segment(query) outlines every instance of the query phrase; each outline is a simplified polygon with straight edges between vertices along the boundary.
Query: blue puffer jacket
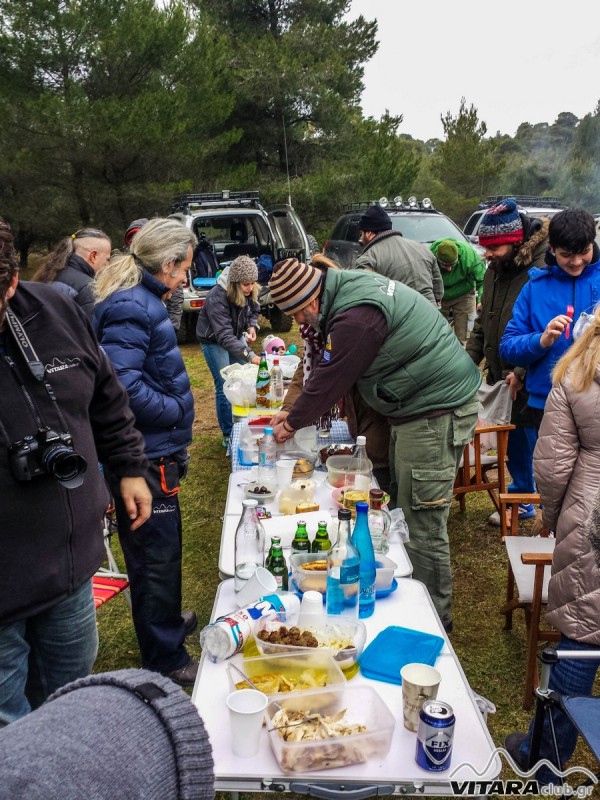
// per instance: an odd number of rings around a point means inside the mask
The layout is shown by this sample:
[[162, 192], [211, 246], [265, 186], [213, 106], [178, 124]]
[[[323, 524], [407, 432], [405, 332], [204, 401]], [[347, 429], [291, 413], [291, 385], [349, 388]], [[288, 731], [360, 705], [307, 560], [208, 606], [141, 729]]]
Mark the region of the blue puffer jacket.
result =
[[100, 342], [111, 361], [120, 380], [128, 392], [130, 406], [136, 418], [136, 426], [144, 437], [146, 454], [150, 458], [172, 455], [191, 443], [194, 413], [193, 398], [188, 377], [182, 357], [177, 345], [176, 335], [161, 298], [169, 288], [144, 270], [140, 283], [133, 288], [117, 291], [95, 307], [95, 328]]
[[549, 321], [560, 314], [565, 314], [569, 305], [575, 307], [574, 320], [578, 319], [582, 312], [591, 312], [600, 300], [600, 252], [595, 244], [592, 263], [576, 278], [569, 275], [558, 267], [552, 257], [548, 256], [548, 260], [553, 262], [542, 268], [532, 268], [529, 272], [529, 282], [524, 285], [514, 305], [512, 319], [508, 322], [500, 344], [500, 354], [502, 359], [514, 365], [527, 368], [526, 388], [529, 393], [529, 405], [543, 410], [548, 395], [552, 387], [551, 372], [557, 362], [572, 343], [572, 325], [569, 340], [563, 335], [549, 348], [544, 349], [540, 343], [541, 337]]

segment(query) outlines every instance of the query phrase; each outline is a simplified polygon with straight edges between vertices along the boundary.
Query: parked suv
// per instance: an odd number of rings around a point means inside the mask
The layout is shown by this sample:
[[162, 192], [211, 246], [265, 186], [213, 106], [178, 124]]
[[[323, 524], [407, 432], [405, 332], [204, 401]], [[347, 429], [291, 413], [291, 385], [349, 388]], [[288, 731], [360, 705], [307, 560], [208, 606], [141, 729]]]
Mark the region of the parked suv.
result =
[[490, 207], [510, 197], [514, 197], [518, 205], [520, 213], [537, 218], [544, 217], [551, 217], [559, 211], [565, 208], [558, 197], [524, 196], [505, 195], [498, 195], [494, 196], [488, 196], [487, 200], [480, 203], [479, 209], [472, 214], [464, 227], [463, 232], [472, 244], [478, 245], [479, 239], [478, 233], [482, 218]]
[[[292, 318], [284, 314], [272, 303], [266, 286], [273, 263], [289, 257], [295, 257], [302, 261], [309, 257], [314, 249], [297, 214], [290, 205], [278, 205], [266, 208], [261, 205], [257, 191], [234, 192], [225, 190], [218, 193], [188, 194], [175, 198], [170, 216], [180, 221], [193, 231], [212, 252], [216, 258], [214, 266], [224, 267], [239, 255], [247, 255], [257, 260], [259, 265], [259, 280], [267, 289], [261, 293], [261, 312], [269, 321], [273, 331], [290, 331]], [[214, 274], [199, 275], [193, 267], [184, 290], [184, 310], [178, 341], [183, 342], [195, 342], [196, 315], [214, 279]]]
[[[460, 229], [451, 219], [435, 209], [430, 199], [426, 198], [419, 202], [413, 195], [406, 202], [398, 195], [390, 204], [384, 196], [377, 203], [385, 209], [392, 221], [393, 229], [401, 232], [405, 238], [418, 241], [428, 245], [439, 239], [450, 238], [467, 241], [467, 238]], [[362, 248], [359, 242], [359, 224], [361, 215], [367, 207], [376, 203], [370, 201], [352, 203], [337, 221], [329, 238], [325, 243], [323, 253], [345, 268], [352, 268]]]

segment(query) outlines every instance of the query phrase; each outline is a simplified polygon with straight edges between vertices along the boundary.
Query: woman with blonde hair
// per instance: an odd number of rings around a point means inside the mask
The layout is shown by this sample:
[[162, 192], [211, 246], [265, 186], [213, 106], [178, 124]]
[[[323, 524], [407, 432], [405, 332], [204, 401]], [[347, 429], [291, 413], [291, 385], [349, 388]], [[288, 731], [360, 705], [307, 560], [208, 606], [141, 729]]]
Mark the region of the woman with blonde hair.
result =
[[[600, 570], [596, 561], [599, 523], [597, 497], [600, 487], [600, 304], [594, 314], [579, 321], [573, 333], [576, 340], [555, 366], [552, 376], [553, 386], [547, 400], [534, 454], [534, 474], [543, 505], [543, 522], [556, 536], [548, 598], [546, 620], [561, 632], [558, 650], [598, 650], [600, 643]], [[590, 695], [599, 663], [598, 659], [561, 659], [552, 669], [550, 689], [565, 695]], [[571, 757], [576, 745], [577, 731], [560, 709], [551, 711], [562, 765]], [[530, 748], [530, 733], [511, 733], [505, 744], [511, 754], [526, 769]], [[540, 754], [559, 767], [553, 747], [549, 722], [546, 717]], [[548, 782], [555, 776], [545, 767], [538, 771], [538, 780]]]
[[194, 408], [189, 379], [165, 305], [172, 292], [184, 282], [191, 263], [196, 238], [191, 231], [174, 219], [153, 219], [142, 227], [132, 240], [129, 253], [115, 259], [100, 273], [96, 281], [95, 327], [100, 342], [129, 396], [129, 402], [136, 419], [136, 426], [143, 436], [150, 469], [147, 479], [153, 498], [151, 518], [134, 533], [109, 463], [104, 466], [115, 501], [119, 535], [130, 581], [133, 618], [144, 667], [166, 675], [182, 686], [193, 686], [199, 664], [186, 651], [183, 640], [197, 625], [195, 612], [181, 610], [181, 551], [182, 527], [177, 493], [187, 465], [187, 446], [191, 443]]
[[215, 286], [210, 290], [198, 315], [196, 334], [214, 382], [217, 419], [223, 435], [223, 446], [227, 446], [233, 425], [231, 406], [223, 391], [224, 381], [220, 373], [223, 368], [234, 363], [259, 363], [260, 359], [249, 346], [256, 341], [258, 329], [258, 269], [254, 260], [247, 256], [243, 255], [237, 257], [220, 275]]

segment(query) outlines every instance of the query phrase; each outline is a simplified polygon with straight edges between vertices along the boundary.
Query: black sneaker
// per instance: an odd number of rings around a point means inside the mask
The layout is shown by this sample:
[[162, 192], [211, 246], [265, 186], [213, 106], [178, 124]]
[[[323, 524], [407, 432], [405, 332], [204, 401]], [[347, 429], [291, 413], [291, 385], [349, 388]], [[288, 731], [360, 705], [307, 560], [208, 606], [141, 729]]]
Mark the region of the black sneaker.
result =
[[186, 638], [192, 634], [196, 630], [198, 622], [197, 617], [195, 612], [191, 610], [187, 610], [182, 612], [181, 616], [182, 616], [184, 623], [185, 634]]
[[163, 673], [175, 683], [183, 687], [193, 687], [195, 683], [199, 665], [198, 661], [192, 658], [191, 657], [187, 664], [183, 667], [168, 673]]
[[528, 770], [528, 758], [520, 752], [521, 745], [528, 739], [528, 734], [521, 732], [513, 732], [506, 737], [504, 741], [504, 747], [520, 770], [524, 772]]

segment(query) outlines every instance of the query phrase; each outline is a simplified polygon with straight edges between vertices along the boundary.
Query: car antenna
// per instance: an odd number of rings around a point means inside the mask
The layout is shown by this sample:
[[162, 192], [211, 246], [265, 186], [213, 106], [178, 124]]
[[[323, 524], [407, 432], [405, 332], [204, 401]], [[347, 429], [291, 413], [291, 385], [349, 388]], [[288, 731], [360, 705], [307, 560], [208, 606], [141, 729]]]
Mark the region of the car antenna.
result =
[[282, 120], [284, 139], [284, 150], [285, 154], [286, 168], [288, 188], [288, 205], [292, 206], [291, 193], [291, 187], [289, 169], [288, 153], [287, 144], [287, 137], [286, 133], [285, 118], [282, 110]]

